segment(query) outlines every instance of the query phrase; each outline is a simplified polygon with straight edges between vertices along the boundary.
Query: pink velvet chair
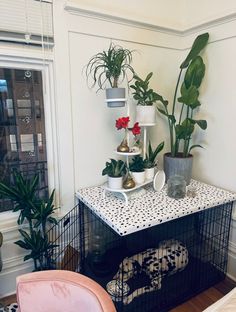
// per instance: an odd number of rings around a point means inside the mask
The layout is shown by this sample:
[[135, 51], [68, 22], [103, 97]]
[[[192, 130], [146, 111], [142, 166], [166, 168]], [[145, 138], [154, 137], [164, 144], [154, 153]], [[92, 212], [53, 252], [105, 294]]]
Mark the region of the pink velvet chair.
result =
[[69, 271], [57, 270], [45, 271], [31, 273], [20, 276], [17, 279], [17, 299], [20, 312], [101, 312], [115, 312], [116, 310], [112, 301], [109, 295], [101, 286], [91, 279], [83, 275]]

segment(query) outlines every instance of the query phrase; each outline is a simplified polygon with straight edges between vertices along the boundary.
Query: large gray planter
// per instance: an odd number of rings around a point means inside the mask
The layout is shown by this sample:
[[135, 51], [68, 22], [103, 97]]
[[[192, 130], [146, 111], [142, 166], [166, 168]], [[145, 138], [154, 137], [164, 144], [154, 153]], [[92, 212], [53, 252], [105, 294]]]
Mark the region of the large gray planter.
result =
[[112, 108], [115, 107], [124, 107], [125, 105], [126, 100], [125, 95], [125, 88], [107, 88], [106, 91], [106, 98], [107, 106]]
[[166, 183], [168, 180], [170, 176], [176, 175], [183, 176], [185, 180], [187, 185], [190, 183], [192, 172], [192, 168], [193, 156], [191, 155], [185, 158], [183, 158], [181, 153], [179, 153], [177, 157], [172, 157], [170, 153], [166, 153], [165, 155], [164, 153], [164, 170], [166, 177]]

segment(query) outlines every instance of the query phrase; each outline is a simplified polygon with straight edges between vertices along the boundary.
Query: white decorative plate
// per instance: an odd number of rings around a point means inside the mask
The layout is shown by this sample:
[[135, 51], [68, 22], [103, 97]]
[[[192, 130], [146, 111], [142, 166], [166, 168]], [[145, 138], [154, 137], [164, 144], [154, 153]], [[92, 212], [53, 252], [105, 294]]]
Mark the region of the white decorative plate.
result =
[[155, 191], [161, 191], [165, 184], [165, 174], [163, 170], [159, 170], [155, 175], [153, 182], [153, 187]]

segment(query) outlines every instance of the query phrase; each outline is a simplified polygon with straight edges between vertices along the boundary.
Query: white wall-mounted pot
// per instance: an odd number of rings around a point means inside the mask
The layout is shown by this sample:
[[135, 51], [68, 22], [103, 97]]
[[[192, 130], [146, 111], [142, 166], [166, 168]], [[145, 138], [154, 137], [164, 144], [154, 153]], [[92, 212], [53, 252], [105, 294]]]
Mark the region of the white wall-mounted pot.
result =
[[156, 122], [156, 108], [154, 105], [150, 106], [137, 105], [136, 110], [136, 121], [140, 123], [142, 125], [155, 124]]
[[106, 91], [106, 98], [107, 106], [111, 108], [116, 107], [124, 107], [125, 105], [126, 100], [125, 95], [125, 88], [107, 88]]
[[134, 180], [136, 184], [141, 184], [145, 182], [145, 171], [141, 171], [143, 172], [131, 172], [132, 177]]
[[119, 190], [117, 189], [122, 189], [122, 187], [123, 177], [112, 177], [108, 176], [108, 186], [110, 189]]
[[155, 168], [154, 167], [152, 168], [146, 168], [145, 171], [145, 179], [148, 180], [152, 180], [154, 177], [155, 172]]

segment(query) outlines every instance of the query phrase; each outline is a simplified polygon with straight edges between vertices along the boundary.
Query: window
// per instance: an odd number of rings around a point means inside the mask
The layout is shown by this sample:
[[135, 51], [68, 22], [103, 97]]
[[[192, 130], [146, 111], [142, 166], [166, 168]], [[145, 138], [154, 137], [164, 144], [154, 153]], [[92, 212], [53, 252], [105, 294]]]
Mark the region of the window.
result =
[[[15, 168], [22, 172], [24, 176], [31, 177], [38, 173], [40, 182], [39, 189], [39, 194], [43, 197], [47, 195], [48, 191], [47, 164], [46, 148], [45, 125], [43, 97], [42, 84], [42, 75], [40, 71], [34, 70], [28, 70], [4, 68], [0, 68], [0, 181], [9, 182], [12, 178], [12, 173]], [[12, 209], [14, 204], [9, 201], [0, 199], [0, 212]]]

